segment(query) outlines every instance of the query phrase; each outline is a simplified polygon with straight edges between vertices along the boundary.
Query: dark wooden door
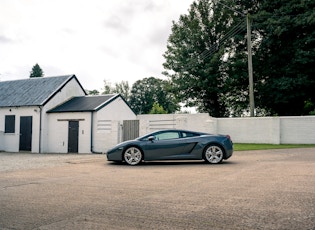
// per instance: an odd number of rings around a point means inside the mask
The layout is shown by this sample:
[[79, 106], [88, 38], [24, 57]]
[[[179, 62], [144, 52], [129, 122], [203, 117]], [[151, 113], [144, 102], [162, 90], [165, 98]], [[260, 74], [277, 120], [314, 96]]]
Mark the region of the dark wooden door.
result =
[[139, 120], [124, 120], [123, 123], [123, 141], [131, 140], [136, 138], [139, 137]]
[[19, 150], [22, 151], [31, 151], [32, 147], [32, 116], [21, 116], [20, 119], [20, 139]]
[[78, 143], [79, 125], [79, 121], [69, 121], [68, 132], [68, 153], [78, 153]]

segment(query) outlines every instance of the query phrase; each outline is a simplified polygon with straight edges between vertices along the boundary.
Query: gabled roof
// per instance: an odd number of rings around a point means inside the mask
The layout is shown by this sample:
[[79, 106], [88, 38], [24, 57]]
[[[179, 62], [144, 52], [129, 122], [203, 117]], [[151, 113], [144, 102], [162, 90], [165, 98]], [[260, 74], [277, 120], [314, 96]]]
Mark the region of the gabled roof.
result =
[[[65, 75], [63, 76], [49, 77], [31, 78], [19, 80], [7, 81], [0, 82], [0, 107], [8, 107], [31, 106], [38, 106], [43, 105], [47, 102], [60, 90], [72, 79], [74, 78], [78, 81], [75, 75]], [[78, 82], [82, 89], [84, 91], [82, 87], [79, 82]]]
[[102, 108], [114, 100], [119, 97], [122, 97], [118, 94], [108, 94], [110, 95], [92, 96], [82, 96], [74, 97], [66, 102], [46, 112], [51, 113], [72, 112], [91, 112], [96, 111]]

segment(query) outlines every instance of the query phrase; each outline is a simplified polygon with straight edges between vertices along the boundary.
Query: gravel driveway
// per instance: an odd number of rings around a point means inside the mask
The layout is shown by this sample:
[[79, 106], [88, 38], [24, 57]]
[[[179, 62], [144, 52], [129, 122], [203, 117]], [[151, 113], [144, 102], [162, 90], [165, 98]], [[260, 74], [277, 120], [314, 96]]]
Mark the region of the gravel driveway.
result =
[[98, 159], [102, 160], [106, 159], [106, 156], [101, 154], [45, 154], [23, 153], [14, 153], [0, 152], [0, 172], [5, 171], [23, 170], [28, 169], [44, 168], [51, 167], [66, 165], [70, 163], [76, 163], [93, 161]]
[[108, 162], [105, 155], [32, 154], [26, 153], [0, 153], [0, 229], [50, 229], [196, 229], [303, 229], [315, 230], [315, 147], [305, 149], [289, 149], [237, 152], [227, 161], [218, 165], [212, 165], [199, 161], [163, 162], [147, 162], [138, 166], [130, 166]]

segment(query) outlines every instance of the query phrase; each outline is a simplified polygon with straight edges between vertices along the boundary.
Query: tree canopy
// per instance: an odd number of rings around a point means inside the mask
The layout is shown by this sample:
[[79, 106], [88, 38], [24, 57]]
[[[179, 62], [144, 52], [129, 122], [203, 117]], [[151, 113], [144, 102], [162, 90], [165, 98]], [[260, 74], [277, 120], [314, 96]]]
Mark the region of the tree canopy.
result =
[[125, 84], [119, 84], [114, 87], [106, 86], [104, 92], [119, 93], [125, 92], [124, 96], [136, 113], [148, 113], [153, 110], [157, 111], [161, 108], [170, 114], [179, 109], [178, 102], [183, 103], [184, 107], [197, 107], [198, 112], [207, 112], [214, 117], [241, 116], [249, 111], [248, 55], [246, 29], [246, 17], [250, 18], [251, 24], [251, 33], [253, 69], [255, 112], [257, 116], [274, 115], [302, 115], [315, 114], [315, 70], [313, 66], [315, 62], [315, 1], [305, 0], [282, 0], [278, 1], [270, 0], [195, 0], [191, 5], [187, 14], [180, 15], [178, 21], [173, 21], [172, 30], [167, 42], [167, 48], [164, 54], [165, 61], [163, 65], [168, 80], [157, 79], [152, 77], [137, 81], [130, 90], [129, 86]]
[[315, 87], [315, 77], [313, 65], [315, 56], [314, 51], [315, 34], [314, 21], [314, 1], [286, 0], [277, 1], [269, 0], [260, 1], [234, 0], [219, 1], [203, 0], [198, 0], [193, 2], [187, 14], [181, 16], [177, 22], [173, 22], [172, 31], [169, 37], [165, 54], [164, 74], [169, 77], [178, 100], [189, 106], [197, 106], [199, 111], [208, 113], [213, 116], [219, 117], [224, 116], [239, 116], [249, 109], [248, 88], [246, 21], [246, 14], [250, 14], [253, 20], [252, 33], [252, 42], [256, 114], [298, 115], [307, 114], [314, 109], [315, 95], [312, 91]]
[[167, 114], [167, 110], [166, 112], [162, 106], [161, 106], [156, 102], [154, 102], [151, 110], [149, 113], [150, 114]]
[[255, 22], [254, 29], [262, 39], [255, 53], [256, 82], [257, 94], [257, 102], [272, 114], [285, 115], [301, 115], [306, 114], [315, 109], [314, 105], [315, 101], [315, 70], [314, 66], [315, 60], [315, 1], [309, 1], [291, 0], [273, 1], [262, 1], [257, 12], [253, 17]]
[[149, 114], [155, 104], [155, 109], [159, 110], [161, 108], [157, 108], [157, 104], [159, 106], [168, 113], [173, 113], [179, 109], [179, 105], [175, 99], [174, 95], [170, 90], [170, 86], [168, 81], [159, 79], [157, 78], [151, 77], [149, 78], [145, 78], [141, 80], [136, 81], [132, 86], [130, 98], [128, 102], [135, 113], [140, 114]]
[[113, 87], [109, 81], [104, 80], [104, 89], [102, 93], [103, 94], [121, 94], [124, 98], [124, 99], [128, 101], [130, 97], [130, 87], [128, 81], [122, 81], [119, 83], [115, 83]]
[[[110, 81], [104, 80], [104, 88], [101, 94], [121, 94], [128, 103], [135, 113], [140, 114], [154, 114], [173, 113], [179, 110], [180, 107], [171, 89], [169, 81], [151, 77], [149, 78], [145, 78], [141, 80], [136, 81], [132, 86], [132, 88], [130, 88], [128, 81], [122, 81], [113, 85]], [[99, 90], [87, 90], [88, 94], [93, 95], [99, 95]]]
[[36, 63], [32, 68], [31, 72], [30, 73], [30, 78], [32, 78], [43, 77], [44, 75], [44, 73], [39, 65]]
[[[177, 94], [179, 100], [189, 106], [197, 106], [200, 112], [208, 112], [210, 115], [219, 117], [227, 115], [229, 107], [225, 99], [228, 92], [227, 83], [228, 78], [226, 68], [226, 60], [231, 53], [235, 53], [235, 46], [233, 40], [235, 33], [233, 33], [229, 36], [226, 36], [228, 30], [236, 28], [236, 32], [241, 31], [243, 25], [245, 30], [244, 19], [236, 17], [230, 10], [219, 4], [216, 4], [212, 1], [201, 0], [193, 2], [187, 15], [181, 15], [178, 22], [173, 22], [172, 32], [168, 39], [167, 50], [164, 55], [165, 59], [164, 67], [167, 71], [164, 73], [170, 77]], [[231, 42], [229, 47], [222, 44], [228, 40]]]
[[100, 94], [98, 90], [94, 89], [95, 90], [84, 90], [86, 91], [88, 95], [99, 95]]

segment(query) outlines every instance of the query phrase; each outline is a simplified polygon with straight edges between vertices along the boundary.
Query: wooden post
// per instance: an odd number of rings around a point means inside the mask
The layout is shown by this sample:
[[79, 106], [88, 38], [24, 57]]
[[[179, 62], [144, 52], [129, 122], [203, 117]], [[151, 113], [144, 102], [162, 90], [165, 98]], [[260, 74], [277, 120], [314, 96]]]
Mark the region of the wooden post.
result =
[[249, 84], [249, 92], [250, 110], [250, 116], [253, 117], [255, 116], [254, 112], [255, 108], [254, 99], [254, 92], [253, 81], [253, 77], [252, 58], [252, 51], [251, 46], [252, 48], [251, 37], [251, 25], [250, 16], [251, 15], [247, 14], [247, 40], [248, 58], [248, 66]]

